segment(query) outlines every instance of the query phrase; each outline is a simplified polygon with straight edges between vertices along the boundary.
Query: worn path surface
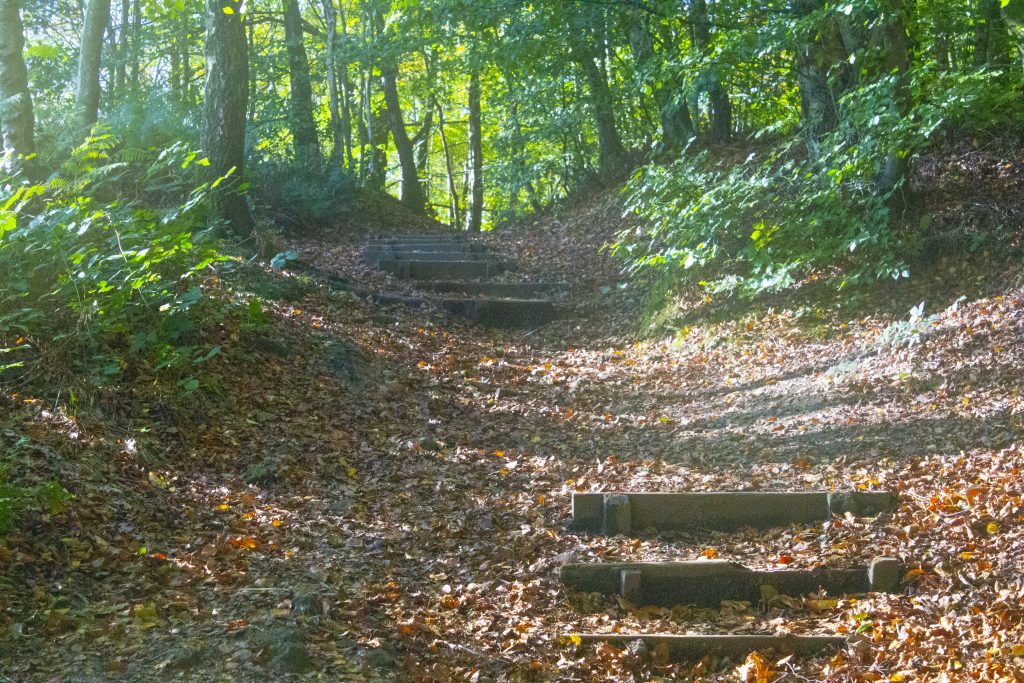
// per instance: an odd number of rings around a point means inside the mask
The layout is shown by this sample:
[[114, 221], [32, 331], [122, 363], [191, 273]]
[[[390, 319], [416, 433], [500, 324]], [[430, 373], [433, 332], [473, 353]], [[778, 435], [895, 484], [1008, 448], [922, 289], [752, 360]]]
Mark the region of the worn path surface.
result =
[[[64, 436], [40, 437], [41, 448], [78, 448], [92, 456], [80, 468], [127, 489], [108, 499], [86, 497], [58, 522], [66, 539], [58, 549], [33, 548], [30, 539], [9, 536], [2, 547], [8, 572], [2, 628], [18, 636], [0, 645], [0, 680], [43, 680], [75, 670], [78, 680], [276, 680], [285, 675], [312, 680], [628, 680], [698, 675], [769, 681], [772, 671], [814, 679], [908, 680], [923, 672], [933, 679], [1011, 675], [1024, 649], [1021, 604], [1020, 366], [1024, 360], [1024, 303], [1019, 289], [988, 289], [924, 325], [916, 347], [884, 342], [891, 314], [853, 314], [807, 305], [702, 320], [695, 305], [678, 336], [637, 344], [625, 334], [622, 312], [641, 305], [615, 286], [615, 265], [595, 255], [595, 239], [565, 216], [497, 242], [539, 279], [559, 274], [573, 285], [577, 316], [534, 329], [487, 330], [452, 319], [425, 323], [416, 310], [376, 305], [337, 287], [287, 272], [270, 275], [277, 290], [263, 293], [271, 320], [269, 342], [240, 337], [216, 362], [224, 400], [205, 403], [209, 419], [166, 420], [154, 434], [119, 441], [96, 426], [34, 411], [36, 423]], [[555, 571], [564, 562], [727, 559], [758, 569], [856, 566], [881, 553], [899, 556], [910, 568], [907, 593], [854, 602], [824, 595], [709, 608], [637, 608], [612, 596], [565, 592]], [[801, 490], [848, 488], [899, 490], [905, 505], [873, 521], [849, 518], [771, 530], [613, 539], [569, 531], [570, 495], [577, 490]], [[653, 652], [609, 645], [579, 645], [561, 634], [620, 630], [650, 633], [860, 634], [834, 655], [778, 662], [770, 656], [669, 665]], [[362, 264], [359, 248], [301, 244], [296, 247], [319, 271], [370, 289], [404, 286]]]

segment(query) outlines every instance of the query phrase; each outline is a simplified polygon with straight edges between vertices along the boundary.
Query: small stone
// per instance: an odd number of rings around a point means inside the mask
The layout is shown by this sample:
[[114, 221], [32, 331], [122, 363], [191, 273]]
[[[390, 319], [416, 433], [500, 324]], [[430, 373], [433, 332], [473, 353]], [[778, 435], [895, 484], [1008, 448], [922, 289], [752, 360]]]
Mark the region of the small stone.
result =
[[436, 452], [441, 450], [441, 446], [437, 441], [430, 437], [421, 437], [418, 442], [421, 449], [425, 451]]
[[277, 478], [279, 473], [280, 467], [277, 462], [267, 460], [262, 462], [251, 465], [246, 469], [244, 477], [247, 484], [265, 485], [273, 483]]
[[308, 671], [312, 665], [312, 660], [305, 646], [299, 643], [286, 643], [272, 653], [271, 668], [278, 673], [287, 674], [298, 674]]

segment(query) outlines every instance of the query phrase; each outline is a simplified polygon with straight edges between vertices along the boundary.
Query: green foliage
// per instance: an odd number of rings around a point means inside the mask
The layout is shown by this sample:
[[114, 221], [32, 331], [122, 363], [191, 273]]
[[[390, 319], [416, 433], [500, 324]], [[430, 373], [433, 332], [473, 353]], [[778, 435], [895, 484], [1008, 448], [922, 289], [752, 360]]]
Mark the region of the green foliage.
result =
[[10, 474], [12, 465], [19, 457], [26, 446], [30, 443], [28, 437], [21, 437], [8, 449], [4, 450], [0, 459], [0, 536], [7, 534], [17, 527], [18, 522], [25, 512], [30, 511], [52, 516], [59, 514], [65, 510], [73, 496], [56, 481], [41, 483], [28, 483], [18, 480]]
[[203, 160], [178, 144], [162, 150], [125, 148], [110, 134], [98, 134], [76, 149], [61, 171], [44, 184], [6, 184], [0, 192], [0, 338], [7, 355], [16, 360], [7, 366], [23, 366], [29, 357], [67, 364], [67, 370], [86, 376], [93, 385], [108, 384], [130, 367], [163, 370], [204, 362], [210, 355], [198, 345], [197, 316], [212, 304], [202, 291], [201, 278], [221, 258], [213, 247], [206, 225], [208, 185], [194, 187], [191, 168]]
[[786, 139], [729, 166], [715, 166], [706, 152], [687, 153], [668, 166], [651, 165], [637, 173], [626, 188], [627, 209], [645, 218], [647, 229], [621, 234], [614, 251], [627, 259], [629, 270], [680, 268], [687, 278], [704, 283], [710, 290], [752, 293], [783, 289], [806, 277], [828, 275], [839, 285], [909, 275], [907, 263], [921, 236], [902, 231], [892, 213], [895, 197], [904, 190], [905, 176], [898, 176], [892, 188], [883, 182], [889, 164], [900, 158], [908, 162], [929, 146], [939, 131], [996, 124], [1008, 112], [1019, 110], [1014, 93], [991, 88], [991, 72], [945, 73], [928, 64], [909, 73], [910, 89], [919, 93], [920, 102], [904, 117], [893, 106], [898, 77], [890, 74], [851, 90], [839, 101], [843, 116], [836, 129], [816, 143], [817, 155], [808, 154], [798, 140]]

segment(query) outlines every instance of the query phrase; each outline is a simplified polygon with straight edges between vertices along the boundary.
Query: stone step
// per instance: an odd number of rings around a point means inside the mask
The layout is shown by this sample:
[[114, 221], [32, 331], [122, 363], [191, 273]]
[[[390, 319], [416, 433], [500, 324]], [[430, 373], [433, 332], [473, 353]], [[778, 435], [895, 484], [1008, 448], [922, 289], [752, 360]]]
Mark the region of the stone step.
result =
[[566, 640], [583, 644], [609, 643], [621, 648], [629, 647], [638, 640], [643, 641], [646, 650], [656, 656], [656, 652], [664, 652], [671, 661], [699, 660], [708, 655], [728, 658], [739, 661], [743, 660], [752, 652], [769, 650], [778, 655], [806, 656], [842, 647], [846, 642], [845, 637], [814, 635], [699, 635], [602, 633], [573, 633], [562, 636]]
[[375, 255], [378, 262], [386, 260], [409, 261], [441, 261], [445, 262], [464, 261], [497, 260], [492, 256], [484, 253], [466, 251], [462, 252], [443, 251], [435, 252], [420, 252], [401, 250], [393, 250], [377, 254], [367, 253], [368, 261]]
[[568, 290], [568, 283], [554, 282], [540, 282], [536, 283], [522, 282], [466, 282], [450, 281], [434, 281], [422, 283], [419, 288], [441, 293], [459, 293], [469, 295], [480, 295], [498, 298], [528, 299], [543, 295], [561, 293]]
[[486, 253], [486, 249], [481, 245], [470, 243], [453, 243], [447, 244], [407, 245], [378, 245], [368, 246], [363, 253], [375, 255], [391, 253], [410, 254], [433, 253], [445, 252], [450, 253]]
[[730, 531], [745, 527], [767, 528], [825, 521], [836, 515], [874, 516], [882, 512], [895, 510], [899, 504], [899, 498], [892, 493], [851, 491], [833, 492], [818, 491], [814, 492], [629, 492], [574, 493], [572, 497], [573, 528], [580, 530], [605, 533], [610, 535], [638, 533], [648, 529], [659, 531]]
[[440, 238], [380, 239], [371, 239], [366, 242], [366, 247], [383, 246], [419, 246], [442, 245], [459, 245], [474, 244], [470, 241], [465, 239], [445, 238]]
[[752, 570], [738, 564], [722, 560], [638, 563], [574, 563], [563, 565], [559, 575], [565, 587], [576, 591], [617, 594], [638, 606], [651, 605], [670, 607], [681, 604], [716, 607], [724, 600], [745, 601], [755, 604], [778, 595], [800, 596], [824, 590], [833, 597], [871, 592], [896, 592], [902, 589], [904, 565], [896, 558], [876, 557], [868, 568], [836, 569], [821, 567], [811, 570]]
[[489, 277], [500, 274], [506, 270], [506, 265], [497, 261], [467, 260], [435, 261], [409, 261], [390, 259], [378, 261], [378, 267], [392, 275], [406, 279], [423, 280], [470, 279]]
[[373, 298], [380, 303], [419, 307], [425, 305], [435, 305], [449, 313], [488, 327], [505, 328], [522, 328], [539, 326], [561, 317], [557, 306], [547, 300], [481, 299], [413, 297], [390, 293], [379, 293]]
[[558, 318], [560, 313], [552, 301], [544, 299], [508, 299], [446, 298], [441, 299], [440, 304], [446, 311], [487, 327], [506, 328], [531, 328], [541, 326]]

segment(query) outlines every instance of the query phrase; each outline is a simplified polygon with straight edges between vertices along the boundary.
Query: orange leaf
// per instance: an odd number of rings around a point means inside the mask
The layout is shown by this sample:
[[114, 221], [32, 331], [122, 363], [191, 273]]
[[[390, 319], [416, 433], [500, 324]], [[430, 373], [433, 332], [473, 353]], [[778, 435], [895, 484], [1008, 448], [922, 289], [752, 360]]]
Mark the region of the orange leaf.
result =
[[791, 556], [785, 554], [779, 555], [778, 562], [780, 564], [787, 565], [793, 562], [794, 558]]
[[718, 551], [713, 548], [708, 548], [703, 550], [701, 554], [707, 559], [715, 559], [718, 555]]

